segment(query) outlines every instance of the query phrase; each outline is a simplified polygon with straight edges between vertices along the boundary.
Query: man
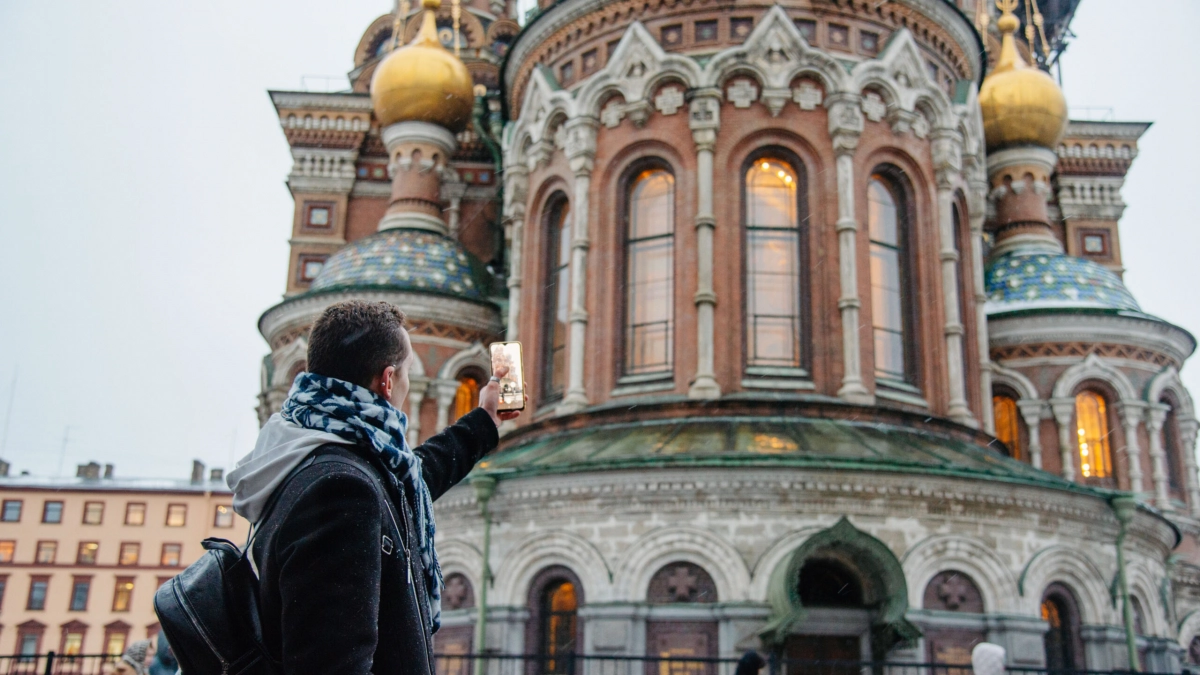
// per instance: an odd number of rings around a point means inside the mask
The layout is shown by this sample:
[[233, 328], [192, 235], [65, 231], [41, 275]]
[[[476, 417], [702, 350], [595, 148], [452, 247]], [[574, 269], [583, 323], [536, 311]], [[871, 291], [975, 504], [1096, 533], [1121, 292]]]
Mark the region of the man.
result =
[[280, 413], [272, 416], [261, 431], [255, 448], [228, 476], [236, 511], [256, 525], [251, 554], [259, 575], [263, 642], [287, 675], [433, 673], [432, 634], [439, 626], [441, 574], [435, 551], [432, 502], [465, 477], [478, 460], [498, 444], [498, 424], [517, 415], [498, 412], [498, 376], [479, 391], [480, 406], [419, 447], [410, 449], [405, 440], [407, 419], [400, 409], [409, 389], [408, 369], [414, 357], [401, 310], [385, 302], [347, 301], [330, 306], [313, 326], [309, 340], [307, 371], [298, 376]]

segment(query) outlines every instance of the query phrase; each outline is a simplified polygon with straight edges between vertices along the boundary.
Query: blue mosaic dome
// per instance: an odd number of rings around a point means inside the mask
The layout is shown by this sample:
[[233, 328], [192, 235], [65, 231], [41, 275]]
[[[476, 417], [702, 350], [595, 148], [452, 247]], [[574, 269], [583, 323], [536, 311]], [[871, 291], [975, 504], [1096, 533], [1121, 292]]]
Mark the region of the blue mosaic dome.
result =
[[1138, 304], [1114, 272], [1097, 263], [1080, 258], [1059, 253], [1044, 253], [1014, 252], [999, 257], [988, 265], [985, 271], [986, 307], [988, 315], [1014, 311], [1045, 309], [1090, 309], [1117, 310], [1141, 312]]
[[339, 250], [329, 258], [310, 286], [310, 291], [324, 291], [348, 289], [395, 289], [445, 294], [475, 300], [486, 300], [489, 276], [484, 266], [455, 240], [432, 232], [402, 229], [389, 229], [357, 240]]

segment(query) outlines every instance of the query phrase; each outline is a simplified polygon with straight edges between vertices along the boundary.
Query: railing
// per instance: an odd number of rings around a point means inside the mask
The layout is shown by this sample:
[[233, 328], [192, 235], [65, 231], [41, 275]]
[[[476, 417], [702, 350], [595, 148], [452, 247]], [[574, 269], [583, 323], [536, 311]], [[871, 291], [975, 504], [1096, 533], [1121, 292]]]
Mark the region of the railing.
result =
[[[567, 655], [555, 656], [488, 654], [437, 654], [437, 675], [734, 675], [739, 659], [682, 657]], [[970, 664], [842, 661], [828, 660], [791, 660], [765, 655], [767, 662], [760, 675], [974, 675]], [[1008, 675], [1129, 675], [1127, 671], [1052, 670], [1043, 668], [1014, 668], [1007, 668]], [[1176, 674], [1142, 672], [1137, 675], [1172, 675]]]
[[120, 655], [60, 655], [52, 652], [46, 654], [26, 655], [8, 655], [0, 656], [0, 673], [11, 675], [100, 675], [109, 671], [105, 666], [109, 664], [114, 664], [120, 659]]

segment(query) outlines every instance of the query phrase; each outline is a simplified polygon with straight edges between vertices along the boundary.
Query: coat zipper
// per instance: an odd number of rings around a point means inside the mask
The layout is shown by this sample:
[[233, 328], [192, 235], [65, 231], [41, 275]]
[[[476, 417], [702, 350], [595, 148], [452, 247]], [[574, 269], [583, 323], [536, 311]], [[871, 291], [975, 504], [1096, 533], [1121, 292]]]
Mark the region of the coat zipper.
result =
[[[415, 608], [421, 623], [421, 637], [426, 656], [431, 661], [427, 664], [431, 674], [433, 673], [432, 652], [428, 642], [429, 621], [427, 620], [421, 606], [419, 590], [414, 586], [412, 590]], [[413, 585], [413, 566], [414, 562], [412, 553], [413, 549], [411, 538], [413, 528], [410, 518], [405, 517], [407, 537], [398, 537], [398, 539], [408, 539], [406, 549], [408, 584]], [[394, 517], [385, 496], [385, 504], [388, 508], [389, 515], [400, 532]]]
[[221, 665], [221, 671], [222, 675], [228, 673], [229, 663], [225, 661], [202, 625], [197, 618], [183, 596], [179, 593], [177, 584], [173, 586], [177, 600], [191, 622], [203, 639], [210, 650], [217, 658]]

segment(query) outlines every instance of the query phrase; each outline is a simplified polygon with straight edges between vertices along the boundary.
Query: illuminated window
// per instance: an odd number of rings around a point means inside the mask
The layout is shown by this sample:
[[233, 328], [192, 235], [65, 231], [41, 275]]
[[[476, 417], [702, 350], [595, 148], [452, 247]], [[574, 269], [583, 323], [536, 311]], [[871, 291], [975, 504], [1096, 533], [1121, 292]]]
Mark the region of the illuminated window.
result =
[[219, 528], [229, 528], [233, 527], [234, 519], [234, 512], [231, 506], [227, 505], [217, 505], [215, 508], [214, 523], [214, 527]]
[[22, 507], [23, 503], [21, 500], [4, 500], [0, 514], [0, 521], [7, 522], [19, 522], [21, 518]]
[[906, 309], [907, 305], [905, 232], [906, 222], [896, 194], [879, 175], [872, 177], [868, 189], [868, 225], [870, 241], [870, 274], [872, 290], [872, 321], [874, 337], [875, 376], [880, 379], [907, 382], [911, 379], [907, 354]]
[[181, 559], [182, 545], [178, 543], [163, 543], [160, 560], [160, 566], [171, 567], [176, 567], [181, 565]]
[[63, 502], [59, 501], [45, 501], [42, 522], [49, 524], [58, 524], [62, 522]]
[[1106, 401], [1101, 395], [1092, 391], [1083, 391], [1076, 396], [1076, 431], [1081, 475], [1086, 478], [1109, 478], [1112, 474], [1111, 458], [1108, 438], [1109, 434]]
[[83, 524], [88, 525], [99, 525], [103, 523], [104, 502], [85, 502], [84, 509]]
[[57, 546], [57, 542], [53, 541], [38, 541], [36, 549], [35, 563], [40, 564], [54, 564], [56, 556]]
[[124, 651], [128, 633], [125, 631], [109, 629], [106, 636], [104, 651], [106, 655], [120, 656]]
[[546, 251], [548, 266], [545, 288], [544, 326], [543, 339], [545, 344], [542, 389], [545, 400], [559, 399], [565, 391], [567, 375], [566, 352], [570, 298], [569, 262], [571, 253], [570, 218], [569, 205], [564, 201], [552, 208], [547, 230]]
[[64, 635], [61, 650], [61, 654], [65, 656], [76, 656], [81, 653], [84, 636], [85, 635], [77, 630], [63, 629], [67, 631]]
[[183, 527], [186, 523], [187, 506], [184, 504], [169, 504], [167, 510], [166, 526], [170, 527]]
[[133, 566], [138, 564], [140, 553], [140, 543], [126, 542], [120, 545], [118, 564], [124, 566]]
[[124, 524], [134, 526], [141, 526], [145, 524], [146, 506], [144, 503], [131, 502], [127, 504]]
[[124, 612], [129, 611], [134, 587], [134, 579], [131, 577], [118, 577], [114, 592], [112, 611], [117, 612]]
[[455, 420], [474, 410], [478, 406], [479, 392], [480, 384], [473, 376], [465, 375], [459, 378], [454, 401]]
[[1023, 453], [1020, 444], [1019, 426], [1020, 422], [1017, 403], [1014, 398], [1004, 395], [994, 395], [993, 403], [996, 432], [996, 437], [1006, 445], [1010, 452], [1012, 457], [1016, 459], [1023, 459]]
[[96, 564], [99, 544], [96, 542], [80, 542], [77, 553], [77, 564], [82, 565], [92, 565]]
[[542, 656], [546, 657], [544, 673], [568, 673], [573, 671], [573, 659], [569, 658], [576, 650], [575, 641], [577, 628], [576, 624], [577, 602], [574, 584], [568, 581], [563, 581], [550, 585], [543, 593], [542, 639]]
[[748, 366], [800, 367], [801, 363], [800, 280], [798, 197], [797, 174], [791, 165], [780, 160], [763, 158], [751, 165], [746, 171], [746, 281], [747, 341], [746, 354]]
[[0, 563], [12, 563], [13, 561], [15, 550], [15, 541], [7, 540], [5, 541], [0, 541]]
[[640, 374], [669, 371], [673, 360], [673, 320], [674, 180], [671, 174], [661, 168], [642, 171], [634, 180], [629, 195], [626, 247], [625, 370], [626, 374]]
[[90, 592], [90, 585], [91, 577], [75, 577], [72, 586], [70, 605], [69, 607], [70, 611], [86, 611]]

